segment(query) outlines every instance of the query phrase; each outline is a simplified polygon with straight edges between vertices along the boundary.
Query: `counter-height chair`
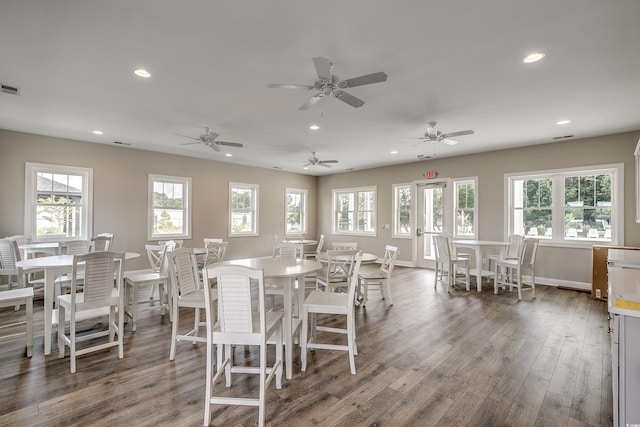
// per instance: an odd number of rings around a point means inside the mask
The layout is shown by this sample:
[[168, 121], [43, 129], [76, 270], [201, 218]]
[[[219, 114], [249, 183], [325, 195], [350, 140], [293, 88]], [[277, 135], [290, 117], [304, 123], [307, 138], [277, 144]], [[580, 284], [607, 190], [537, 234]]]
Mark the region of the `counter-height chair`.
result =
[[[178, 248], [168, 253], [169, 267], [169, 274], [171, 286], [171, 290], [170, 294], [172, 298], [171, 308], [173, 313], [172, 320], [172, 331], [170, 351], [170, 360], [175, 360], [176, 344], [179, 341], [191, 341], [194, 346], [198, 342], [206, 342], [207, 338], [199, 334], [201, 326], [205, 327], [205, 322], [200, 319], [200, 310], [205, 308], [205, 300], [203, 287], [202, 287], [197, 266], [196, 256], [191, 248]], [[179, 333], [179, 322], [180, 308], [191, 308], [195, 310], [193, 329], [186, 333]]]
[[[74, 255], [71, 276], [71, 293], [57, 296], [59, 310], [58, 325], [58, 336], [59, 358], [65, 358], [65, 346], [70, 347], [70, 367], [71, 373], [76, 373], [76, 357], [88, 353], [112, 347], [118, 347], [118, 357], [123, 358], [124, 309], [122, 283], [124, 263], [124, 253], [103, 251], [79, 255]], [[79, 335], [77, 329], [77, 323], [84, 320], [103, 317], [108, 316], [109, 329]], [[77, 343], [91, 339], [92, 344], [81, 349], [77, 349]], [[108, 342], [97, 344], [92, 340], [108, 335]], [[80, 273], [82, 276], [82, 292], [79, 288]], [[66, 333], [67, 318], [69, 326], [69, 334]]]
[[452, 255], [452, 251], [448, 236], [444, 235], [436, 235], [434, 238], [439, 263], [442, 263], [441, 268], [443, 269], [441, 275], [441, 280], [444, 275], [445, 269], [447, 274], [447, 292], [450, 292], [451, 286], [455, 286], [457, 284], [464, 284], [467, 291], [470, 291], [470, 260], [466, 257], [456, 257]]
[[[94, 245], [93, 240], [82, 240], [69, 240], [60, 243], [60, 248], [61, 254], [68, 255], [80, 255], [89, 253], [93, 251]], [[54, 295], [60, 295], [63, 293], [68, 293], [70, 287], [71, 279], [70, 274], [65, 274], [57, 277], [54, 281]], [[78, 275], [78, 285], [77, 289], [80, 290], [82, 285], [82, 272], [80, 271]]]
[[[283, 354], [283, 312], [267, 312], [265, 308], [265, 291], [263, 271], [242, 266], [233, 266], [215, 265], [204, 270], [207, 354], [206, 371], [204, 425], [208, 426], [211, 421], [211, 405], [234, 405], [255, 406], [259, 407], [258, 426], [265, 426], [266, 389], [275, 376], [277, 390], [282, 388]], [[214, 395], [214, 384], [219, 377], [224, 374], [226, 387], [232, 387], [232, 374], [259, 374], [259, 386], [258, 397], [224, 397]], [[235, 345], [259, 346], [259, 366], [235, 365], [233, 354]], [[268, 341], [275, 344], [275, 359], [272, 365], [268, 367], [267, 352]], [[217, 345], [217, 360], [213, 358], [213, 345]], [[212, 279], [216, 279], [217, 289], [211, 287]], [[217, 299], [217, 316], [215, 309]]]
[[[362, 256], [362, 251], [358, 251], [354, 256], [355, 260], [353, 270], [347, 293], [334, 293], [318, 291], [312, 291], [304, 301], [302, 312], [302, 325], [300, 342], [301, 346], [301, 370], [306, 372], [307, 362], [307, 350], [317, 349], [348, 351], [351, 374], [356, 374], [355, 357], [357, 353], [355, 319], [355, 298], [359, 272]], [[342, 315], [346, 316], [346, 327], [340, 328], [335, 326], [319, 325], [317, 321], [317, 314]], [[347, 336], [346, 344], [336, 344], [335, 341], [321, 343], [317, 341], [317, 331], [342, 334]], [[309, 328], [311, 333], [308, 339]], [[335, 320], [332, 315], [331, 322]]]
[[[532, 291], [532, 297], [535, 298], [535, 261], [539, 240], [536, 238], [525, 238], [522, 250], [519, 259], [505, 259], [496, 262], [496, 266], [494, 282], [494, 293], [497, 294], [500, 287], [509, 287], [510, 291], [515, 287], [518, 289], [518, 299], [522, 300], [522, 292], [523, 286], [527, 285]], [[527, 273], [530, 279], [529, 283], [523, 282], [523, 273]]]
[[385, 245], [385, 253], [378, 271], [374, 272], [363, 272], [358, 275], [359, 282], [358, 289], [358, 298], [362, 300], [360, 303], [364, 308], [368, 300], [368, 294], [369, 288], [373, 286], [378, 288], [381, 293], [382, 299], [386, 300], [390, 305], [394, 305], [391, 294], [391, 278], [398, 254], [398, 248], [390, 245]]
[[508, 244], [503, 254], [499, 255], [490, 255], [489, 260], [490, 264], [494, 266], [496, 262], [501, 260], [508, 259], [519, 259], [522, 251], [523, 250], [524, 236], [516, 234], [513, 234], [508, 236]]
[[0, 280], [5, 276], [9, 290], [19, 286], [19, 280], [18, 276], [19, 272], [16, 263], [22, 259], [18, 246], [17, 240], [6, 238], [4, 239], [0, 239]]
[[113, 233], [100, 233], [92, 238], [91, 240], [93, 243], [93, 251], [107, 251], [112, 250], [113, 246], [113, 241], [114, 237]]
[[[21, 332], [14, 332], [0, 337], [0, 342], [4, 342], [12, 340], [19, 337], [26, 337], [26, 351], [27, 357], [32, 357], [33, 337], [33, 299], [34, 293], [32, 287], [24, 287], [8, 290], [0, 291], [0, 308], [7, 307], [15, 307], [19, 310], [22, 305], [25, 305], [26, 309], [25, 330]], [[13, 331], [17, 323], [0, 327], [0, 329], [10, 329]]]
[[[139, 295], [141, 287], [148, 286], [158, 288], [159, 295], [158, 300], [158, 306], [161, 310], [161, 315], [165, 315], [165, 310], [168, 308], [171, 318], [170, 299], [169, 291], [164, 288], [168, 287], [169, 275], [169, 265], [167, 254], [174, 249], [173, 243], [169, 242], [164, 245], [145, 245], [151, 269], [133, 270], [124, 272], [125, 289], [125, 296], [124, 300], [126, 316], [131, 319], [132, 327], [132, 332], [136, 332], [139, 309], [139, 304], [150, 304], [150, 301], [140, 301]], [[152, 306], [148, 308], [158, 308]], [[151, 294], [153, 297], [153, 290]]]
[[[273, 258], [286, 258], [296, 260], [302, 260], [304, 252], [302, 243], [292, 242], [279, 242], [273, 246]], [[271, 296], [271, 308], [273, 309], [275, 305], [275, 296], [278, 295], [284, 296], [284, 286], [287, 285], [283, 282], [290, 279], [281, 279], [273, 278], [265, 283], [265, 294]], [[298, 293], [299, 283], [294, 291]]]
[[331, 250], [327, 251], [327, 265], [323, 272], [318, 274], [316, 281], [316, 289], [332, 292], [339, 288], [345, 288], [349, 286], [353, 272], [355, 256], [359, 251], [355, 250]]
[[219, 262], [223, 261], [225, 256], [228, 245], [228, 242], [224, 242], [224, 239], [212, 238], [204, 238], [204, 249], [205, 251], [203, 255], [201, 255], [201, 260], [198, 261], [198, 266], [199, 270], [213, 263]]
[[332, 246], [334, 250], [356, 250], [358, 246], [357, 242], [333, 242]]

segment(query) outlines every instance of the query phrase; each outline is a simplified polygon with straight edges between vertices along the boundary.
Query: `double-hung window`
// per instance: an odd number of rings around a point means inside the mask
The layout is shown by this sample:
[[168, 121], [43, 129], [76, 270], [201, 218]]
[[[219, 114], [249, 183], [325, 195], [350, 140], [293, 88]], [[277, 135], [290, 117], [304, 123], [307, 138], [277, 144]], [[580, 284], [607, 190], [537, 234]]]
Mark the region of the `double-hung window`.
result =
[[591, 245], [595, 243], [622, 244], [623, 232], [623, 164], [610, 165], [522, 174], [507, 175], [509, 208], [509, 233], [520, 234], [549, 241], [577, 245]]
[[149, 186], [148, 194], [148, 240], [182, 238], [191, 238], [190, 220], [191, 216], [191, 178], [159, 175], [150, 174], [148, 182]]
[[286, 191], [285, 234], [307, 234], [307, 190], [299, 189], [287, 188]]
[[376, 208], [377, 204], [376, 191], [376, 187], [360, 187], [362, 188], [339, 189], [333, 190], [333, 234], [340, 234], [363, 235], [376, 236]]
[[467, 179], [463, 180], [458, 180], [454, 181], [455, 222], [456, 226], [454, 231], [455, 237], [462, 238], [475, 238], [476, 234], [476, 220], [477, 216], [476, 205], [476, 179]]
[[394, 221], [393, 236], [395, 238], [400, 238], [402, 237], [411, 238], [411, 184], [393, 184], [394, 204], [394, 213], [393, 217]]
[[229, 236], [254, 236], [258, 235], [258, 194], [259, 186], [254, 184], [247, 184], [230, 182], [229, 187]]
[[25, 234], [31, 236], [36, 241], [75, 239], [90, 239], [92, 230], [92, 178], [93, 170], [89, 168], [56, 165], [27, 162], [25, 166]]

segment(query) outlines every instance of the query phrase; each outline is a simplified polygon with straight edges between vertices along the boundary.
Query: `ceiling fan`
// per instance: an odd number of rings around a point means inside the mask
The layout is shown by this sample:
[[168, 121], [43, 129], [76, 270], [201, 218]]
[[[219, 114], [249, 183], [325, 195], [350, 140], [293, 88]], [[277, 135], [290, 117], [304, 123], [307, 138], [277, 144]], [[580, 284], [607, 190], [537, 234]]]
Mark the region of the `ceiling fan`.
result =
[[312, 166], [316, 166], [331, 167], [330, 164], [334, 163], [338, 163], [338, 161], [336, 160], [321, 160], [316, 157], [316, 152], [311, 152], [312, 156], [307, 159], [308, 163], [302, 166], [305, 167]]
[[184, 143], [180, 145], [186, 145], [198, 143], [201, 143], [211, 148], [217, 152], [221, 151], [221, 146], [226, 146], [243, 148], [243, 144], [239, 143], [222, 141], [217, 140], [219, 134], [211, 130], [210, 127], [205, 127], [205, 133], [197, 137], [193, 137], [185, 135], [178, 135], [197, 141], [192, 143]]
[[472, 130], [467, 130], [443, 134], [442, 132], [436, 129], [437, 122], [433, 121], [429, 122], [429, 126], [423, 137], [417, 137], [423, 140], [420, 142], [441, 142], [448, 145], [454, 145], [459, 142], [451, 139], [449, 138], [454, 137], [473, 134], [475, 132]]
[[383, 72], [378, 72], [349, 79], [341, 80], [331, 73], [333, 65], [327, 58], [321, 57], [314, 57], [313, 60], [318, 78], [313, 85], [281, 84], [269, 84], [268, 88], [301, 89], [311, 90], [315, 89], [319, 91], [301, 106], [300, 105], [299, 110], [307, 110], [321, 99], [326, 96], [332, 95], [342, 101], [355, 108], [361, 107], [366, 102], [342, 90], [349, 88], [386, 81], [387, 79], [387, 74]]

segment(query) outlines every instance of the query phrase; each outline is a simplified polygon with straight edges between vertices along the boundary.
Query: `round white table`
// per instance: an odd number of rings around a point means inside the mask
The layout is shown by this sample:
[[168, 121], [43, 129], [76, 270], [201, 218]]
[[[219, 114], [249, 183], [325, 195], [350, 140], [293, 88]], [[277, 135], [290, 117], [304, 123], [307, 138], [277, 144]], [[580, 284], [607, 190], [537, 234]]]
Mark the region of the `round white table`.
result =
[[[363, 251], [361, 263], [364, 264], [372, 263], [377, 262], [378, 258], [375, 254], [368, 253], [364, 253]], [[321, 262], [325, 262], [325, 264], [328, 260], [328, 257], [327, 252], [322, 252], [316, 255], [316, 259]]]
[[484, 252], [488, 249], [498, 249], [501, 255], [504, 250], [509, 244], [509, 242], [481, 240], [459, 239], [453, 239], [452, 244], [457, 248], [461, 247], [466, 248], [473, 249], [475, 254], [475, 268], [471, 270], [471, 274], [476, 276], [477, 291], [480, 292], [482, 289], [482, 276], [493, 276], [493, 273], [487, 269], [483, 269], [484, 261]]
[[[58, 316], [57, 309], [53, 309], [54, 295], [54, 281], [57, 276], [70, 273], [73, 265], [73, 255], [56, 255], [47, 257], [31, 258], [17, 262], [16, 265], [22, 273], [27, 273], [35, 271], [44, 271], [44, 354], [48, 356], [51, 352], [51, 339], [52, 327], [58, 323]], [[125, 260], [136, 258], [140, 256], [140, 253], [125, 252]]]
[[264, 257], [252, 258], [222, 261], [223, 265], [239, 265], [263, 270], [264, 279], [271, 278], [285, 278], [289, 279], [287, 282], [289, 286], [284, 286], [284, 326], [285, 358], [286, 378], [291, 380], [293, 372], [293, 337], [295, 332], [301, 323], [301, 319], [293, 317], [293, 311], [294, 293], [298, 299], [297, 306], [302, 307], [304, 300], [304, 288], [302, 284], [300, 292], [294, 292], [295, 286], [295, 279], [298, 278], [299, 283], [304, 284], [304, 276], [318, 271], [322, 269], [322, 264], [316, 261], [310, 260], [300, 260], [284, 258]]

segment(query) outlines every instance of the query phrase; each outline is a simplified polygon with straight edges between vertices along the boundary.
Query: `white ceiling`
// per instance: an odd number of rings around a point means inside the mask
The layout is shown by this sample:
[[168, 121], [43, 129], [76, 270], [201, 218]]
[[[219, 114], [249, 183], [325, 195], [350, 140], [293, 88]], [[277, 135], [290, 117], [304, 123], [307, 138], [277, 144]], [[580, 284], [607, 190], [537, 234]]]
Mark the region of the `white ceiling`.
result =
[[[1, 0], [0, 5], [0, 83], [21, 88], [19, 96], [0, 93], [0, 128], [102, 143], [125, 142], [136, 148], [318, 175], [416, 161], [418, 155], [442, 157], [519, 146], [555, 142], [554, 137], [569, 135], [580, 138], [640, 129], [640, 0], [348, 0], [255, 0]], [[349, 78], [380, 71], [388, 73], [388, 81], [346, 90], [367, 102], [359, 109], [333, 98], [326, 98], [305, 112], [297, 109], [316, 91], [269, 89], [267, 83], [312, 84], [317, 79], [312, 59], [315, 55], [331, 59], [336, 76]], [[221, 140], [243, 143], [245, 148], [224, 148], [234, 156], [229, 158], [201, 144], [181, 145], [189, 140], [177, 134], [199, 136], [206, 126], [211, 126]], [[457, 146], [418, 142], [431, 120], [445, 133], [473, 129], [475, 134], [459, 137]], [[321, 158], [339, 160], [332, 168], [301, 169], [312, 150]], [[541, 62], [526, 65], [521, 60], [535, 50], [547, 54]], [[153, 76], [145, 80], [132, 74], [137, 67], [147, 69]], [[555, 125], [561, 119], [572, 120], [567, 126]], [[105, 131], [103, 136], [92, 135], [94, 128]], [[322, 128], [314, 132], [307, 128], [314, 123]]]

